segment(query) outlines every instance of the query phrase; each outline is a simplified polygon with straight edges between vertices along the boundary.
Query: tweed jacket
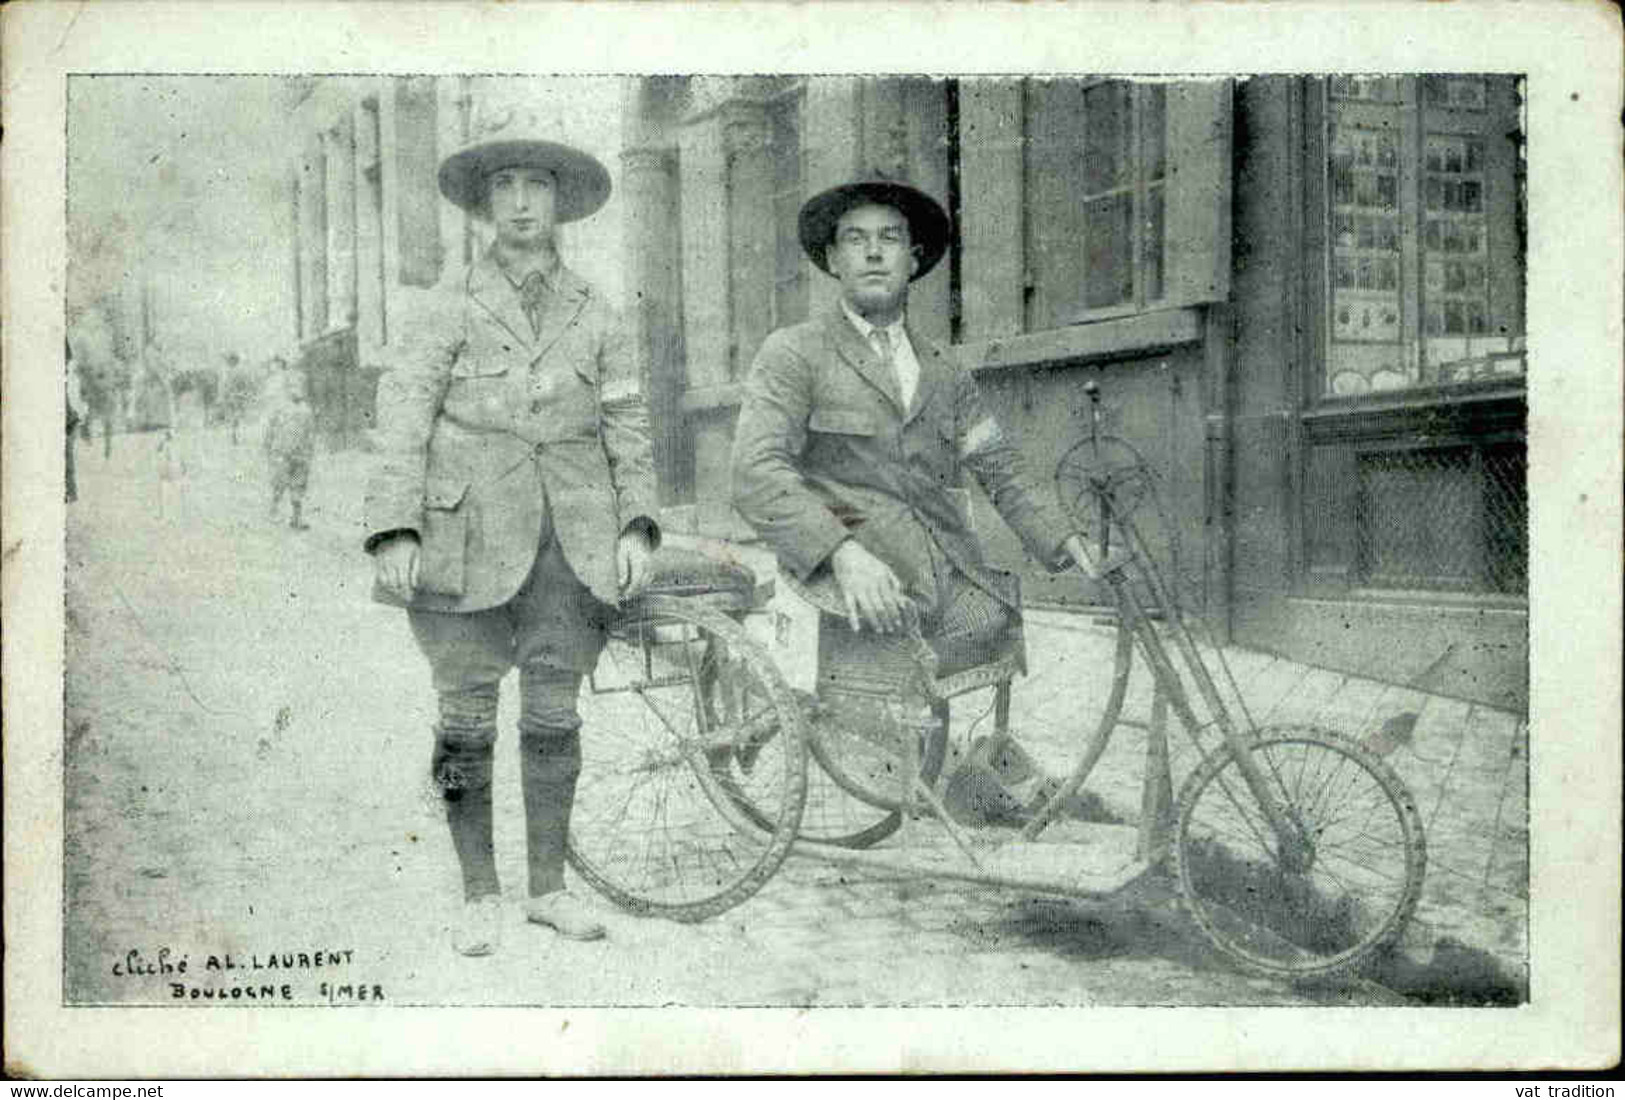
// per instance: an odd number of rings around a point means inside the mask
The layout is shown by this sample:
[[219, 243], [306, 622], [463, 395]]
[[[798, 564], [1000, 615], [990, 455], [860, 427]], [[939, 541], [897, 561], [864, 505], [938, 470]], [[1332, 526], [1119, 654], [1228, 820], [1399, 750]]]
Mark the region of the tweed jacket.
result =
[[[656, 541], [657, 492], [647, 408], [629, 339], [614, 310], [581, 278], [560, 264], [534, 336], [517, 291], [489, 252], [466, 271], [450, 278], [402, 311], [404, 329], [392, 367], [380, 380], [378, 415], [381, 459], [366, 493], [367, 550], [389, 531], [410, 530], [420, 538], [419, 582], [411, 607], [465, 613], [502, 605], [516, 593], [529, 573], [549, 523], [569, 565], [596, 597], [612, 605], [618, 601], [614, 551], [618, 536], [632, 521], [643, 520]], [[374, 599], [399, 604], [386, 592], [375, 588]]]
[[840, 543], [850, 536], [889, 564], [910, 593], [928, 594], [931, 564], [924, 534], [972, 581], [1015, 609], [1019, 601], [1013, 577], [987, 565], [965, 515], [962, 474], [969, 470], [1033, 556], [1053, 569], [1062, 567], [1062, 544], [1069, 531], [1058, 511], [1027, 478], [1021, 457], [986, 410], [973, 374], [910, 326], [907, 332], [921, 369], [912, 404], [903, 408], [892, 368], [883, 362], [838, 306], [822, 317], [772, 333], [762, 345], [748, 376], [733, 452], [734, 506], [796, 575], [809, 580]]

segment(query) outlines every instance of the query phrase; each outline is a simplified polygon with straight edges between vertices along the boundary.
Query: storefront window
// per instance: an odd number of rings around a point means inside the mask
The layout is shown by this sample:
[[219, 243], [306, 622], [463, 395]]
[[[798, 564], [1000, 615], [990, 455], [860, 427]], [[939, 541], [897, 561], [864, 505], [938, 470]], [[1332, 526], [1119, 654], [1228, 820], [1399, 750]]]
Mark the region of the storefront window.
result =
[[1514, 77], [1433, 75], [1420, 77], [1337, 77], [1329, 81], [1326, 144], [1328, 260], [1328, 349], [1325, 392], [1334, 397], [1520, 376], [1524, 370], [1519, 169], [1521, 144]]

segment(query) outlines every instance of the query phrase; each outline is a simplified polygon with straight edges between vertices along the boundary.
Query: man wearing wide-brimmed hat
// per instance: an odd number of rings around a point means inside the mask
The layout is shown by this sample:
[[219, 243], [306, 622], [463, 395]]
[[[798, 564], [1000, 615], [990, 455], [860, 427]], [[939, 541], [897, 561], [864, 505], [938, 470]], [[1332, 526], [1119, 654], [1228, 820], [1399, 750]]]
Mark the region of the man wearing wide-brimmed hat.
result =
[[453, 942], [464, 955], [494, 951], [502, 921], [492, 839], [491, 773], [500, 679], [513, 667], [520, 669], [519, 735], [529, 874], [527, 918], [570, 938], [598, 938], [605, 930], [588, 905], [564, 889], [565, 847], [580, 758], [577, 694], [603, 647], [606, 623], [619, 600], [643, 585], [660, 534], [647, 408], [626, 331], [604, 297], [561, 263], [554, 246], [556, 225], [593, 215], [608, 199], [611, 183], [606, 169], [586, 152], [538, 137], [534, 120], [513, 111], [441, 164], [438, 183], [445, 197], [491, 225], [495, 243], [476, 262], [406, 308], [392, 369], [381, 380], [378, 409], [383, 456], [367, 494], [367, 548], [375, 560], [375, 598], [407, 608], [412, 633], [430, 665], [440, 707], [430, 770], [441, 795], [463, 878], [466, 905]]
[[965, 471], [976, 477], [997, 510], [1037, 559], [1056, 569], [1087, 558], [1081, 541], [1025, 473], [1021, 455], [986, 409], [972, 374], [907, 322], [908, 286], [934, 269], [947, 250], [952, 229], [947, 214], [931, 196], [898, 181], [876, 179], [834, 187], [807, 200], [799, 215], [800, 241], [814, 265], [840, 282], [840, 302], [824, 316], [770, 334], [759, 351], [748, 378], [733, 451], [734, 505], [775, 551], [783, 567], [830, 596], [853, 630], [899, 631], [913, 615], [937, 655], [939, 676], [978, 663], [1019, 621], [1019, 597], [1013, 577], [986, 564], [963, 509], [959, 487]]

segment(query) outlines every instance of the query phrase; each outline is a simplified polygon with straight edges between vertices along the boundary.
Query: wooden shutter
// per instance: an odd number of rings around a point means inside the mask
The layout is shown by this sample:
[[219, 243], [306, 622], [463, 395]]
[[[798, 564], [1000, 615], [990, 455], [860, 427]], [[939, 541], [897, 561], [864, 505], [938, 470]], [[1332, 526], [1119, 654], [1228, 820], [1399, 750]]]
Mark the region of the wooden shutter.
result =
[[1232, 81], [1222, 80], [1176, 82], [1167, 86], [1167, 166], [1164, 233], [1165, 292], [1162, 300], [1152, 307], [1173, 307], [1225, 300], [1229, 296], [1231, 224]]
[[439, 151], [437, 145], [438, 113], [437, 95], [434, 77], [396, 77], [394, 110], [396, 159], [399, 278], [404, 285], [434, 287], [440, 278], [443, 257], [437, 176]]

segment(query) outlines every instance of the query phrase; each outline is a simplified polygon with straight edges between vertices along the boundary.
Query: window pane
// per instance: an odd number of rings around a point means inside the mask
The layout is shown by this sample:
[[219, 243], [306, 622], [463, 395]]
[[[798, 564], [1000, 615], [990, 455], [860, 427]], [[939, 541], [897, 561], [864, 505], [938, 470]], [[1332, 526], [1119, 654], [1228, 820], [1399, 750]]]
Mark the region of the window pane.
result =
[[1488, 104], [1487, 82], [1484, 78], [1449, 75], [1430, 75], [1423, 79], [1425, 107], [1432, 109], [1485, 110]]
[[1358, 100], [1392, 103], [1400, 102], [1400, 81], [1395, 77], [1333, 76], [1330, 83], [1331, 96], [1335, 99]]
[[1521, 212], [1517, 171], [1522, 144], [1512, 79], [1440, 74], [1382, 84], [1382, 78], [1332, 78], [1326, 153], [1328, 334], [1327, 393], [1337, 395], [1519, 375], [1523, 372]]
[[[1402, 304], [1405, 282], [1401, 268], [1400, 148], [1397, 110], [1363, 109], [1360, 123], [1334, 123], [1329, 136], [1331, 310], [1328, 385], [1333, 394], [1346, 395], [1409, 385], [1415, 368], [1403, 345]], [[1382, 88], [1362, 88], [1368, 99], [1384, 94]]]
[[[1424, 377], [1439, 382], [1466, 381], [1489, 373], [1493, 355], [1511, 352], [1509, 339], [1488, 340], [1490, 309], [1486, 279], [1488, 235], [1484, 197], [1485, 140], [1479, 135], [1426, 132], [1423, 139], [1423, 182], [1427, 222], [1423, 238], [1423, 311], [1427, 321], [1423, 351]], [[1453, 78], [1429, 77], [1424, 83], [1427, 102], [1448, 105], [1464, 95], [1482, 97], [1482, 81], [1466, 82], [1480, 86], [1477, 92], [1461, 92]]]
[[[1116, 80], [1041, 78], [1023, 81], [1024, 256], [1027, 276], [1025, 322], [1029, 331], [1096, 320], [1103, 309], [1114, 315], [1167, 302], [1178, 290], [1166, 261], [1168, 204], [1176, 200], [1168, 174], [1175, 163], [1169, 145], [1170, 125], [1181, 124], [1181, 116], [1169, 113], [1190, 107], [1184, 98], [1171, 98], [1164, 86]], [[1200, 160], [1192, 156], [1192, 179], [1200, 175]]]
[[1088, 265], [1086, 279], [1086, 306], [1096, 308], [1131, 301], [1133, 297], [1132, 240], [1133, 201], [1131, 195], [1124, 194], [1090, 201], [1086, 205], [1086, 233]]

